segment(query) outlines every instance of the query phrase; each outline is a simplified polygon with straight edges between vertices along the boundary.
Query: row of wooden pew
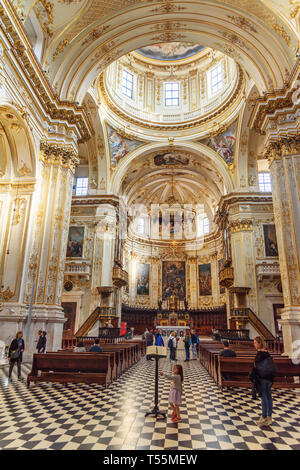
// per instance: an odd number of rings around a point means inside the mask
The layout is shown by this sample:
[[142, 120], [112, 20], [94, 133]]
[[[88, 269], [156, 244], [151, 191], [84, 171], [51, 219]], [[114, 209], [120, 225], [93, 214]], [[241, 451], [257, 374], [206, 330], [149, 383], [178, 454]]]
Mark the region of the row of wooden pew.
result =
[[[199, 347], [200, 362], [207, 370], [221, 389], [224, 387], [251, 387], [252, 385], [249, 379], [249, 373], [254, 365], [254, 360], [256, 352], [252, 342], [247, 343], [243, 342], [229, 346], [236, 352], [237, 357], [220, 357], [219, 354], [223, 347], [222, 343], [218, 342], [202, 342], [201, 340]], [[273, 388], [300, 388], [300, 364], [294, 364], [290, 358], [280, 355], [274, 353], [270, 353], [276, 365], [278, 373], [274, 380]]]
[[[70, 349], [61, 350], [57, 352], [49, 352], [42, 354], [34, 354], [33, 358], [32, 369], [27, 378], [27, 385], [29, 388], [31, 382], [45, 382], [74, 383], [78, 382], [87, 383], [95, 383], [107, 386], [141, 358], [146, 353], [146, 345], [144, 340], [127, 340], [121, 343], [115, 344], [110, 344], [100, 343], [103, 352], [99, 353], [92, 352], [83, 352], [77, 353]], [[87, 338], [85, 346], [88, 351], [90, 343]]]

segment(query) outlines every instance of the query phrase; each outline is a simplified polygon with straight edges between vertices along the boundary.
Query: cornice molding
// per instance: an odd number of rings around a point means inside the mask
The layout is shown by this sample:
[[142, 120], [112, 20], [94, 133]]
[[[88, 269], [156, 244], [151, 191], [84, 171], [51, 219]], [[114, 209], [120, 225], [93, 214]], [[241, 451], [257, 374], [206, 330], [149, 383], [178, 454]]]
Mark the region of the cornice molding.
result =
[[300, 75], [300, 58], [298, 58], [289, 78], [286, 83], [286, 86], [282, 89], [266, 93], [264, 96], [257, 99], [253, 108], [249, 123], [249, 127], [251, 127], [261, 134], [265, 134], [266, 122], [267, 118], [273, 115], [277, 112], [285, 109], [290, 111], [296, 109], [295, 104], [293, 101], [293, 94], [297, 89], [297, 85]]
[[12, 6], [7, 0], [4, 0], [0, 6], [1, 28], [10, 47], [8, 56], [14, 60], [20, 67], [24, 76], [30, 85], [31, 90], [44, 111], [51, 125], [55, 125], [55, 121], [60, 126], [63, 120], [69, 126], [77, 129], [78, 143], [86, 142], [94, 134], [84, 108], [68, 101], [61, 101], [55, 94], [33, 51], [30, 43], [23, 29], [22, 23], [17, 16]]

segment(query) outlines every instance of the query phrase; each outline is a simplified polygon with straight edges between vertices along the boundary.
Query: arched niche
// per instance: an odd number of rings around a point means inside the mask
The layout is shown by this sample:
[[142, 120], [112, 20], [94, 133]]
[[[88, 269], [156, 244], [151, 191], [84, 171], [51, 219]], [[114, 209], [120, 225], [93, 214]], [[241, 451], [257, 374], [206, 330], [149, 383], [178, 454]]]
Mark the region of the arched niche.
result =
[[11, 180], [16, 178], [35, 177], [36, 173], [36, 165], [35, 148], [33, 139], [31, 133], [25, 120], [16, 109], [5, 104], [0, 105], [0, 165], [1, 177], [7, 180]]

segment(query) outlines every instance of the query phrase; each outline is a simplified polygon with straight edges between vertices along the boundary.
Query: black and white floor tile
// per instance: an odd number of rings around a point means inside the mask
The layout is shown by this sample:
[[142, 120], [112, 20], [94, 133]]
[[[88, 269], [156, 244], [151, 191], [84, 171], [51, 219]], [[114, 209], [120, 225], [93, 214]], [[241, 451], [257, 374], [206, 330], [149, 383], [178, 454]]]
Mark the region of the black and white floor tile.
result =
[[[96, 385], [72, 384], [67, 385], [42, 383], [26, 388], [26, 377], [30, 369], [30, 364], [22, 364], [23, 381], [18, 381], [15, 374], [10, 382], [7, 378], [7, 368], [0, 370], [0, 449], [39, 450], [47, 449], [64, 450], [130, 450], [134, 449], [157, 450], [203, 450], [207, 449], [226, 450], [300, 450], [300, 394], [292, 391], [273, 391], [274, 405], [274, 422], [271, 427], [259, 428], [254, 424], [260, 415], [260, 400], [252, 400], [250, 390], [240, 389], [229, 389], [221, 392], [198, 361], [185, 362], [178, 360], [184, 367], [184, 387], [183, 404], [181, 408], [182, 422], [175, 424], [171, 422], [171, 412], [169, 408], [167, 419], [158, 421], [151, 417], [145, 418], [145, 413], [153, 408], [155, 362], [143, 359], [106, 389]], [[168, 410], [168, 398], [170, 387], [170, 381], [160, 376], [159, 383], [160, 410]], [[171, 373], [171, 362], [163, 358], [160, 362], [160, 370]]]

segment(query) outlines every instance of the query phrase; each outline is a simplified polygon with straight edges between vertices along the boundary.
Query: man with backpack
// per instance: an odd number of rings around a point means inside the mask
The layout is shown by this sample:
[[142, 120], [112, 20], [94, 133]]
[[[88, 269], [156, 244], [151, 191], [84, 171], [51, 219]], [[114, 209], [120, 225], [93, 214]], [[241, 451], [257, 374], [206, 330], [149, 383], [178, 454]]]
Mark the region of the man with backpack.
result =
[[170, 359], [171, 361], [175, 361], [175, 354], [177, 343], [176, 338], [176, 334], [174, 331], [170, 334], [167, 345], [170, 350]]

